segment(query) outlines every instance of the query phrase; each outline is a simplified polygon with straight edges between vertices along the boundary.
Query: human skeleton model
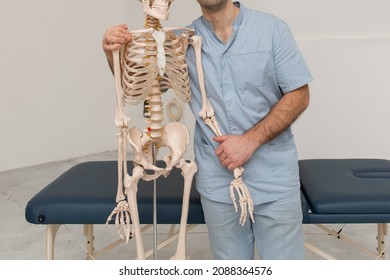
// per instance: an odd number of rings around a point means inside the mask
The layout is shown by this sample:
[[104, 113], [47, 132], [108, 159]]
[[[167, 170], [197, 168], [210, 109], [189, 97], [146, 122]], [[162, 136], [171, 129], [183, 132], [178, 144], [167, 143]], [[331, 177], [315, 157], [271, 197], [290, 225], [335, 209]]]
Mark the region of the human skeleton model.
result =
[[[119, 142], [118, 155], [118, 188], [116, 200], [117, 205], [108, 218], [107, 223], [115, 217], [115, 222], [119, 235], [127, 241], [134, 233], [137, 250], [137, 259], [145, 259], [144, 247], [142, 242], [137, 202], [137, 186], [140, 179], [148, 181], [153, 180], [161, 176], [168, 176], [173, 167], [180, 168], [184, 179], [184, 185], [182, 210], [177, 248], [172, 259], [185, 259], [185, 241], [190, 191], [193, 177], [197, 170], [196, 164], [192, 161], [188, 162], [184, 160], [183, 155], [189, 142], [189, 133], [187, 128], [179, 122], [171, 122], [163, 125], [163, 114], [162, 93], [172, 88], [181, 101], [188, 103], [191, 97], [187, 65], [185, 54], [190, 43], [194, 47], [196, 54], [196, 63], [202, 97], [202, 108], [199, 114], [216, 135], [222, 135], [214, 116], [214, 112], [206, 96], [201, 58], [201, 38], [194, 35], [194, 31], [186, 28], [163, 28], [160, 23], [160, 19], [167, 19], [172, 0], [142, 0], [143, 9], [146, 16], [145, 29], [132, 32], [132, 40], [119, 50], [113, 52], [116, 95], [116, 108], [115, 125], [119, 129], [118, 138]], [[248, 209], [252, 220], [253, 204], [249, 193], [241, 178], [243, 171], [241, 167], [234, 170], [235, 178], [230, 186], [230, 190], [234, 205], [237, 211], [237, 205], [235, 201], [235, 191], [239, 196], [241, 211], [240, 223], [245, 223]], [[128, 128], [130, 118], [123, 112], [124, 103], [135, 104], [145, 101], [145, 108], [147, 120], [149, 127], [143, 131], [136, 127]], [[164, 159], [166, 166], [163, 168], [155, 166], [155, 156], [153, 152], [162, 147], [168, 147], [170, 152]], [[130, 143], [134, 157], [134, 166], [131, 177], [127, 172], [127, 140]], [[129, 223], [133, 224], [133, 233]]]

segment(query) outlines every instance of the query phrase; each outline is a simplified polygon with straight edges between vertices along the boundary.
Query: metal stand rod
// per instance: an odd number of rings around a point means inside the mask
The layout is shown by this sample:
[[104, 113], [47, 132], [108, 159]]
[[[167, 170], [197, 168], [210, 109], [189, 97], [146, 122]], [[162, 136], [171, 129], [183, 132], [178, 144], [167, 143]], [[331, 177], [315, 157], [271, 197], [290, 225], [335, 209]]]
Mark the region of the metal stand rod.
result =
[[[154, 179], [153, 182], [153, 244], [154, 260], [157, 260], [157, 188], [156, 179]], [[156, 165], [156, 143], [153, 143], [152, 152], [153, 164]]]

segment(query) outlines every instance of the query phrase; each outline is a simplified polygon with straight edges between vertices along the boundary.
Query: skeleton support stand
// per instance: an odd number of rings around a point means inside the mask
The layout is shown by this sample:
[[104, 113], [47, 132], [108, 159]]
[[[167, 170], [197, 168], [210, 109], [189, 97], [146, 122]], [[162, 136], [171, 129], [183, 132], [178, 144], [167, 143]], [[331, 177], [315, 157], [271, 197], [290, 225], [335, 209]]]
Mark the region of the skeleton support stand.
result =
[[[156, 179], [154, 179], [153, 182], [153, 247], [154, 259], [156, 260], [158, 259], [157, 252], [158, 252], [157, 247], [157, 200], [157, 186]], [[153, 142], [152, 151], [153, 164], [156, 165], [156, 152], [157, 154], [156, 148], [156, 144], [154, 143]]]

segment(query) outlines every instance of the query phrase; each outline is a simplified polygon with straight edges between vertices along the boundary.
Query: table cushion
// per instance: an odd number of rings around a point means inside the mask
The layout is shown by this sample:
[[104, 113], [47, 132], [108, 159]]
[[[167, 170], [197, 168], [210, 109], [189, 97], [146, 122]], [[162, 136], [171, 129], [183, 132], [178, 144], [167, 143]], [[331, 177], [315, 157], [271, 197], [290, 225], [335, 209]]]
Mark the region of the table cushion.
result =
[[302, 192], [309, 206], [311, 212], [315, 214], [364, 214], [362, 215], [378, 214], [378, 217], [382, 215], [389, 220], [390, 208], [390, 161], [382, 159], [309, 159], [299, 161], [301, 185]]
[[[71, 168], [45, 187], [28, 202], [25, 213], [25, 217], [28, 222], [35, 224], [105, 224], [107, 218], [116, 205], [117, 179], [117, 161], [93, 161], [79, 164]], [[161, 176], [157, 180], [157, 220], [159, 224], [180, 224], [182, 197], [184, 180], [179, 169], [174, 168], [167, 178]], [[138, 200], [140, 224], [153, 224], [153, 181], [149, 182], [140, 180], [138, 187]], [[204, 224], [204, 219], [199, 194], [196, 190], [194, 181], [190, 197], [190, 204], [188, 220], [188, 224]], [[131, 161], [128, 165], [130, 175], [133, 166]]]

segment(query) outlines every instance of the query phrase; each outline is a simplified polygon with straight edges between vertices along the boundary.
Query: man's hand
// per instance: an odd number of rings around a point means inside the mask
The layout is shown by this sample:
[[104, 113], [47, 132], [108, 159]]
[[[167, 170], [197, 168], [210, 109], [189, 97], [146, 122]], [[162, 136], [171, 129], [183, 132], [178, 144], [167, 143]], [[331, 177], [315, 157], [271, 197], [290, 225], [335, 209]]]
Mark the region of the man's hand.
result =
[[105, 32], [102, 39], [102, 47], [106, 55], [108, 63], [112, 72], [113, 72], [113, 58], [112, 51], [120, 49], [122, 45], [128, 42], [132, 39], [131, 33], [128, 30], [128, 28], [126, 24], [120, 24], [122, 25], [113, 26], [108, 28]]
[[123, 24], [115, 26], [109, 27], [106, 31], [103, 36], [102, 42], [102, 46], [105, 53], [111, 52], [114, 50], [119, 49], [122, 45], [131, 40], [131, 34], [128, 30], [128, 28], [126, 24]]
[[229, 170], [233, 170], [238, 167], [242, 166], [245, 162], [249, 160], [255, 151], [258, 147], [258, 144], [253, 142], [245, 134], [241, 135], [225, 135], [217, 137], [214, 137], [214, 141], [221, 143], [214, 153], [219, 159], [222, 165], [229, 169]]
[[250, 129], [242, 135], [225, 135], [218, 137], [214, 137], [214, 140], [221, 143], [215, 153], [222, 165], [231, 170], [242, 165], [250, 159], [257, 148], [276, 137], [291, 125], [308, 106], [310, 98], [308, 85], [304, 85], [304, 86], [285, 94], [282, 98], [271, 110], [266, 116]]

